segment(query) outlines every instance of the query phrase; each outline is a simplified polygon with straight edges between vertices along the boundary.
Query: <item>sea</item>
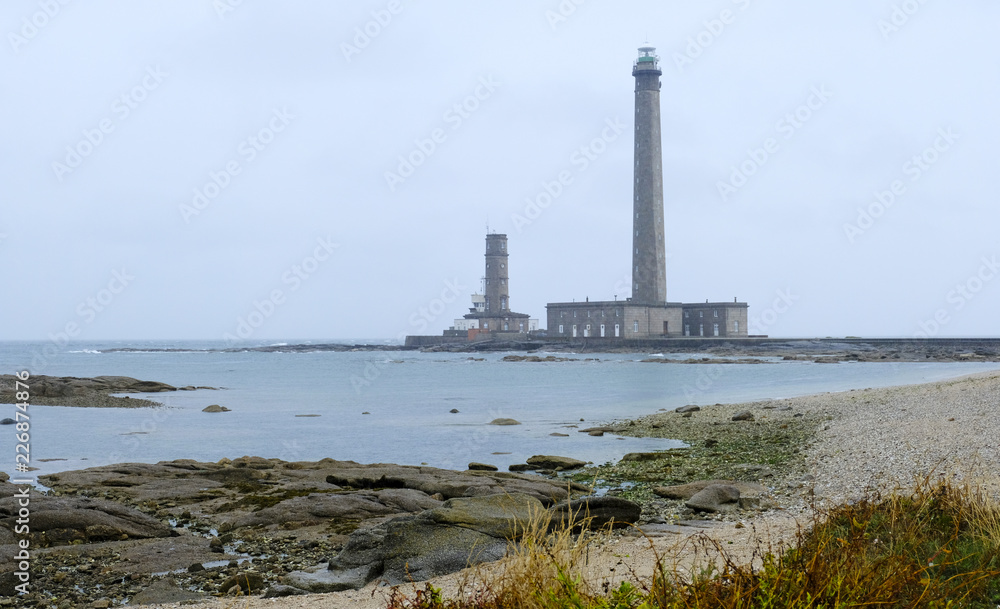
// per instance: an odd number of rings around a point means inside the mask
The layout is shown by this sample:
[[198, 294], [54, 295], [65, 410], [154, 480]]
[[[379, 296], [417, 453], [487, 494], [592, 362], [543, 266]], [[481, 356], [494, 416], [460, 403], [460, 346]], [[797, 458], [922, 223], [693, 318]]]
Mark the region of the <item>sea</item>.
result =
[[[573, 359], [559, 362], [503, 362], [508, 353], [428, 353], [409, 351], [290, 352], [281, 348], [304, 341], [269, 341], [245, 346], [272, 346], [277, 351], [226, 351], [231, 345], [209, 341], [107, 341], [60, 345], [50, 342], [0, 342], [0, 374], [27, 370], [33, 375], [89, 377], [103, 375], [127, 376], [182, 386], [216, 388], [141, 395], [163, 404], [153, 408], [88, 408], [29, 405], [31, 476], [119, 463], [188, 459], [211, 461], [248, 455], [293, 461], [329, 458], [367, 463], [391, 463], [463, 469], [471, 462], [489, 463], [502, 469], [538, 454], [569, 456], [598, 464], [617, 460], [627, 453], [683, 447], [678, 440], [622, 437], [612, 433], [596, 438], [578, 430], [692, 404], [710, 405], [937, 381], [1000, 368], [1000, 363], [856, 363], [823, 364], [767, 358], [768, 364], [655, 364], [642, 359], [697, 359], [708, 355], [659, 353], [535, 353]], [[0, 470], [15, 475], [15, 427], [0, 426]], [[1, 404], [0, 418], [15, 416], [15, 405]], [[515, 418], [521, 425], [489, 425], [497, 418]], [[205, 414], [202, 409], [217, 403], [231, 411]]]

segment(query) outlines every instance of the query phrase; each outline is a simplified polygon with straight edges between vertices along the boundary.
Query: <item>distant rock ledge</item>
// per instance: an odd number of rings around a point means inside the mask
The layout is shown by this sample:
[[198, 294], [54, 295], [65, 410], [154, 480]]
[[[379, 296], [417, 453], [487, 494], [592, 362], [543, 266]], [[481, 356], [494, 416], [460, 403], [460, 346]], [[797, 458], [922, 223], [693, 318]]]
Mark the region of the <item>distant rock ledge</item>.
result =
[[[40, 375], [30, 377], [26, 384], [28, 385], [29, 402], [36, 405], [47, 405], [81, 407], [119, 407], [130, 408], [159, 406], [159, 403], [148, 399], [112, 396], [111, 394], [130, 393], [156, 393], [217, 388], [188, 386], [178, 388], [162, 382], [146, 381], [124, 376], [99, 376], [91, 378], [60, 377]], [[17, 402], [15, 389], [18, 378], [13, 375], [0, 375], [0, 402], [11, 403]]]

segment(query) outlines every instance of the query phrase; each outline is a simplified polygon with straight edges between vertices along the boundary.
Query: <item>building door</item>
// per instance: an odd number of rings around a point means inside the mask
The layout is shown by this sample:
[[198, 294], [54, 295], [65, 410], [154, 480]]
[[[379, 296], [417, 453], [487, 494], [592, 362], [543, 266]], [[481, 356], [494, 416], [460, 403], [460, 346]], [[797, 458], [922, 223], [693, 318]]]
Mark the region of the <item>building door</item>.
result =
[[615, 323], [615, 332], [614, 336], [616, 337], [620, 337], [620, 324]]
[[663, 335], [668, 335], [668, 321], [664, 321], [663, 324]]
[[606, 336], [606, 328], [605, 324], [601, 324], [600, 327], [600, 337], [602, 337], [602, 338]]
[[591, 326], [592, 325], [588, 324], [585, 326], [584, 333], [584, 337], [590, 337], [591, 333]]
[[572, 337], [577, 337], [577, 326], [575, 323], [572, 327]]

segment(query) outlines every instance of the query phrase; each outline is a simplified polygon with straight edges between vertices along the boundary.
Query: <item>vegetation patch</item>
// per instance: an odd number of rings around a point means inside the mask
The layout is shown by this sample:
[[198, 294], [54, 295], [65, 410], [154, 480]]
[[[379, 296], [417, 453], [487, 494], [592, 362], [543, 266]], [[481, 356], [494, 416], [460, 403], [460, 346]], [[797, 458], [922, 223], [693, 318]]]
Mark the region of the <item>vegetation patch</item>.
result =
[[763, 478], [780, 478], [805, 469], [802, 450], [814, 440], [817, 428], [823, 422], [818, 415], [796, 416], [792, 410], [781, 411], [774, 403], [766, 402], [742, 406], [756, 414], [754, 421], [732, 421], [730, 410], [720, 405], [705, 411], [694, 412], [687, 416], [674, 412], [662, 413], [616, 426], [614, 433], [628, 436], [669, 438], [685, 442], [690, 447], [655, 453], [644, 453], [634, 458], [590, 468], [571, 477], [575, 481], [620, 489], [614, 494], [644, 504], [653, 498], [652, 487], [680, 484], [709, 479], [730, 479], [756, 482]]
[[912, 495], [871, 496], [857, 503], [837, 507], [816, 516], [811, 527], [801, 530], [793, 547], [777, 555], [760, 544], [750, 566], [738, 562], [706, 537], [703, 541], [716, 566], [689, 577], [661, 563], [651, 580], [629, 579], [612, 589], [589, 584], [584, 570], [586, 542], [575, 541], [564, 531], [549, 537], [536, 532], [497, 572], [482, 572], [454, 598], [447, 598], [430, 584], [408, 596], [397, 590], [390, 600], [389, 609], [496, 609], [514, 607], [529, 609], [629, 609], [774, 608], [807, 609], [968, 607], [974, 609], [993, 609], [1000, 604], [1000, 507], [981, 493], [943, 483], [933, 486], [926, 483]]
[[358, 518], [341, 518], [343, 519], [331, 520], [327, 528], [328, 532], [335, 535], [348, 535], [358, 529], [362, 522], [362, 520]]

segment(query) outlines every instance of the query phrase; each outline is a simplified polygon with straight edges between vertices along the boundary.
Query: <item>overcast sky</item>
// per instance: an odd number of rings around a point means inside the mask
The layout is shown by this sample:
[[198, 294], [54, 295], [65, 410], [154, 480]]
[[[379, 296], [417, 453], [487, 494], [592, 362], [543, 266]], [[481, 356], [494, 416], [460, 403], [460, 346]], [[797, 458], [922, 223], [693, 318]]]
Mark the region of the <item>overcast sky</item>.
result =
[[509, 234], [512, 309], [544, 320], [546, 302], [629, 297], [634, 92], [631, 64], [646, 39], [660, 54], [668, 297], [673, 302], [740, 299], [750, 304], [751, 330], [776, 336], [1000, 336], [997, 198], [1000, 82], [999, 5], [992, 1], [790, 0], [489, 2], [156, 0], [4, 0], [0, 19], [3, 116], [0, 126], [0, 258], [3, 262], [2, 339], [42, 339], [69, 329], [75, 340], [247, 336], [251, 339], [381, 337], [440, 332], [467, 311], [482, 273], [486, 229]]

